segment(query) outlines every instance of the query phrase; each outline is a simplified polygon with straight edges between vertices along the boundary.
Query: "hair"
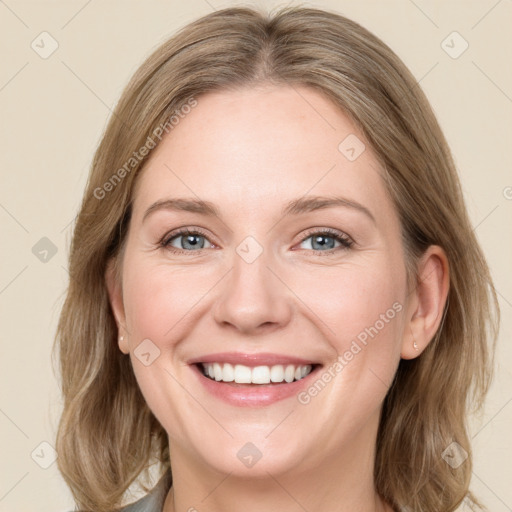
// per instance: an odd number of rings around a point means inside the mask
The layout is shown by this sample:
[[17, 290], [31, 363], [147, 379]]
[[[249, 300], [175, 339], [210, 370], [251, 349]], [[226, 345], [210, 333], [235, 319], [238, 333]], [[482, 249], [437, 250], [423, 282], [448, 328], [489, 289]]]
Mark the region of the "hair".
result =
[[[190, 23], [152, 53], [136, 72], [122, 94], [95, 153], [84, 197], [76, 220], [69, 258], [70, 282], [57, 329], [54, 350], [59, 349], [63, 409], [57, 432], [58, 467], [80, 508], [103, 512], [120, 507], [127, 488], [148, 472], [153, 456], [169, 471], [169, 450], [167, 434], [147, 405], [137, 383], [128, 355], [122, 354], [117, 345], [117, 326], [109, 302], [105, 278], [108, 263], [119, 263], [129, 223], [135, 180], [152, 152], [134, 158], [135, 151], [158, 143], [162, 125], [169, 133], [171, 117], [205, 93], [265, 85], [309, 87], [321, 93], [350, 118], [365, 137], [384, 171], [384, 182], [399, 215], [408, 277], [414, 287], [416, 262], [431, 244], [444, 248], [450, 268], [449, 292], [442, 323], [432, 341], [418, 358], [400, 361], [394, 380], [383, 403], [377, 440], [374, 476], [377, 493], [396, 509], [423, 512], [453, 511], [466, 498], [483, 507], [469, 491], [472, 465], [467, 416], [481, 409], [492, 378], [494, 349], [499, 325], [499, 309], [489, 270], [469, 220], [451, 153], [429, 103], [412, 74], [388, 46], [357, 23], [332, 12], [307, 7], [284, 8], [272, 14], [242, 7], [220, 10]], [[467, 460], [455, 469], [444, 461], [441, 453], [455, 440], [468, 454]]]

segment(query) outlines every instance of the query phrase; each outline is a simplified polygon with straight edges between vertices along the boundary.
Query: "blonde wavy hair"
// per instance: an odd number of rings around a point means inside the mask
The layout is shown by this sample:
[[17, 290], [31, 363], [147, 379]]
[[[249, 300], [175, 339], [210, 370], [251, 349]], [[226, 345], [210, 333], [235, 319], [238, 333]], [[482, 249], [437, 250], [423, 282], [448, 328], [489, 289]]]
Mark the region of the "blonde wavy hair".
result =
[[[414, 284], [416, 262], [430, 244], [440, 245], [446, 253], [450, 269], [450, 288], [442, 325], [424, 352], [414, 360], [401, 360], [396, 376], [383, 404], [377, 442], [374, 476], [377, 492], [396, 509], [418, 512], [453, 512], [466, 496], [479, 507], [483, 505], [468, 491], [472, 470], [472, 462], [467, 417], [481, 408], [492, 377], [494, 347], [499, 321], [499, 309], [489, 270], [470, 223], [449, 148], [425, 96], [412, 74], [387, 45], [356, 23], [337, 14], [320, 9], [294, 7], [269, 14], [249, 8], [231, 8], [217, 11], [189, 24], [151, 54], [134, 75], [121, 96], [95, 154], [80, 212], [76, 220], [69, 261], [70, 281], [53, 349], [59, 353], [63, 408], [56, 439], [58, 466], [80, 509], [106, 512], [121, 506], [126, 489], [149, 472], [150, 461], [156, 457], [169, 470], [168, 435], [147, 406], [136, 381], [129, 358], [117, 346], [117, 325], [109, 305], [105, 277], [107, 263], [120, 259], [129, 221], [135, 181], [150, 153], [139, 160], [112, 186], [112, 176], [182, 107], [207, 92], [254, 86], [263, 83], [310, 87], [321, 92], [353, 120], [367, 138], [386, 173], [386, 186], [400, 216], [408, 273]], [[455, 440], [469, 453], [469, 458], [455, 470], [440, 455]]]

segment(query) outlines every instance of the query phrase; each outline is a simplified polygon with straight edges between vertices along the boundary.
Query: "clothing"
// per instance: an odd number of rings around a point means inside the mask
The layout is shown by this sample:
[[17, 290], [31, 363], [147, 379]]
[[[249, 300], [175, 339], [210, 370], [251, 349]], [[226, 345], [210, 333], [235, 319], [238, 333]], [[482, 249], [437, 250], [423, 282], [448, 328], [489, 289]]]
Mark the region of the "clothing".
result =
[[119, 509], [115, 512], [162, 512], [165, 500], [171, 486], [172, 478], [170, 470], [169, 468], [149, 493], [145, 496], [137, 501]]
[[170, 488], [172, 479], [170, 470], [168, 470], [161, 478], [155, 486], [147, 495], [135, 502], [120, 509], [119, 512], [162, 512], [165, 500]]

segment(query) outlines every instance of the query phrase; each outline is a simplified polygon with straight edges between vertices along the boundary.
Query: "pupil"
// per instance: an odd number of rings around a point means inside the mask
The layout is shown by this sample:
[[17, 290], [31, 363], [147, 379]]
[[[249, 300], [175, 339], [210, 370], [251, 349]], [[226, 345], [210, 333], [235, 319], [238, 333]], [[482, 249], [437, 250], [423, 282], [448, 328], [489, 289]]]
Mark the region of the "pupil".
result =
[[197, 239], [201, 236], [195, 235], [187, 235], [184, 245], [186, 246], [183, 248], [192, 247], [192, 248], [196, 247], [200, 246], [200, 245]]
[[320, 235], [320, 236], [315, 237], [315, 243], [320, 245], [320, 247], [326, 247], [331, 248], [332, 244], [333, 243], [329, 244], [325, 241], [330, 239], [330, 240], [334, 241], [334, 239], [332, 237], [328, 236], [324, 236]]

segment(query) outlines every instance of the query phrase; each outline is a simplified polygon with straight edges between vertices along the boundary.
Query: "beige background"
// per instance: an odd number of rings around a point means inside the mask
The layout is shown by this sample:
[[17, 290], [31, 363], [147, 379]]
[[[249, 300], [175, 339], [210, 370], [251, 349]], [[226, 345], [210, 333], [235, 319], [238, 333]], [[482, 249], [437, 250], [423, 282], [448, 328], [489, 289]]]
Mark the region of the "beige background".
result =
[[[66, 260], [72, 224], [83, 191], [92, 155], [111, 111], [130, 76], [152, 50], [190, 20], [236, 2], [211, 0], [169, 1], [0, 1], [0, 34], [2, 61], [0, 69], [1, 153], [0, 218], [3, 250], [0, 271], [0, 299], [2, 334], [0, 425], [1, 468], [0, 511], [71, 511], [73, 502], [52, 458], [52, 448], [55, 434], [60, 404], [58, 385], [51, 366], [50, 351], [67, 280]], [[406, 0], [386, 1], [336, 0], [303, 4], [331, 8], [363, 24], [390, 45], [412, 70], [429, 97], [452, 148], [460, 173], [471, 218], [491, 267], [500, 298], [503, 320], [497, 359], [498, 372], [483, 417], [472, 422], [475, 465], [471, 487], [493, 512], [512, 511], [512, 440], [512, 347], [510, 342], [512, 309], [512, 149], [512, 73], [510, 68], [512, 7], [511, 0], [449, 1]], [[48, 50], [51, 40], [38, 35], [45, 30], [58, 42], [58, 49], [45, 60], [31, 48], [32, 41]], [[445, 53], [449, 44], [452, 55], [463, 48], [464, 41], [451, 35], [443, 47], [441, 42], [456, 30], [470, 46], [456, 59]], [[40, 252], [50, 247], [42, 238], [47, 237], [57, 249], [56, 254]], [[271, 1], [251, 3], [270, 7], [283, 4]]]

